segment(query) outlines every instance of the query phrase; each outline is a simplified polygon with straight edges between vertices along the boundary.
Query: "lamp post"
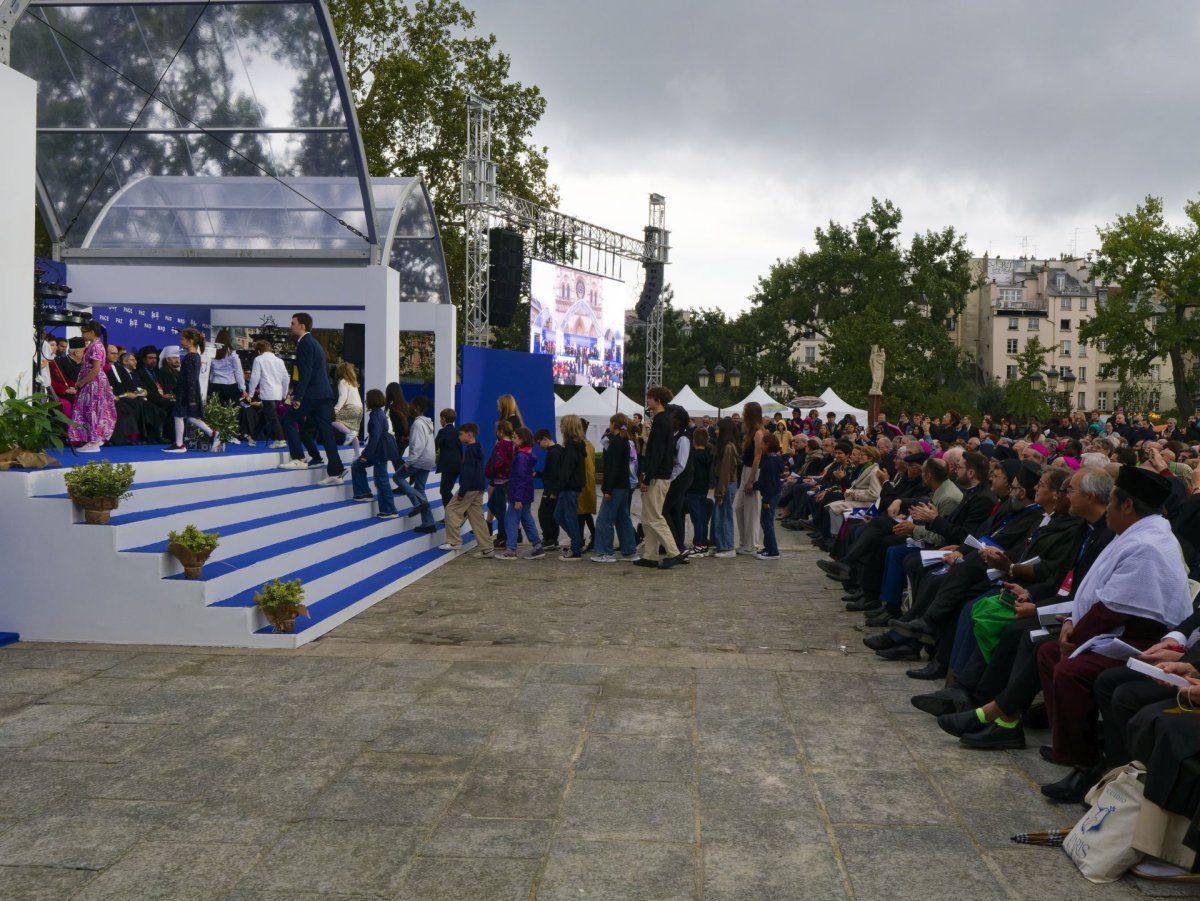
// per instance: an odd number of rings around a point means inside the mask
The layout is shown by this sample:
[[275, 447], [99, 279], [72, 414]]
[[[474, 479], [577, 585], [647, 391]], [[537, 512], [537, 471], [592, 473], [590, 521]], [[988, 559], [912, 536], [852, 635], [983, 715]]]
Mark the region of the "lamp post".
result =
[[707, 389], [712, 382], [718, 399], [718, 420], [723, 406], [722, 402], [725, 398], [726, 380], [730, 390], [736, 391], [741, 385], [741, 372], [735, 367], [727, 371], [720, 362], [716, 364], [711, 373], [706, 367], [702, 367], [697, 374], [698, 383], [702, 389]]

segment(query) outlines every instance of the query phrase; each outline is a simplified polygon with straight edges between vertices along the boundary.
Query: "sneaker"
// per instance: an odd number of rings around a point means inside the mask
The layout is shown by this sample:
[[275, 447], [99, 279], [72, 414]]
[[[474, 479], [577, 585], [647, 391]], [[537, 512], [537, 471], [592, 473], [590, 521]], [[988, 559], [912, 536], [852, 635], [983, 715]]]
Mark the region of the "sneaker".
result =
[[216, 453], [224, 452], [226, 443], [217, 438], [210, 446], [210, 452]]
[[621, 563], [637, 563], [643, 558], [637, 553], [627, 556], [623, 555], [619, 558]]
[[323, 467], [325, 466], [325, 461], [318, 458], [309, 460], [306, 465], [308, 468]]
[[237, 445], [241, 445], [241, 440], [235, 437], [228, 440], [229, 444]]
[[317, 484], [324, 486], [339, 486], [344, 483], [345, 475], [346, 474], [330, 475], [325, 478], [320, 480]]
[[101, 449], [101, 444], [96, 442], [90, 442], [76, 448], [77, 453], [99, 453]]
[[756, 551], [750, 550], [743, 548], [737, 548], [735, 553], [738, 555], [752, 555], [756, 554]]
[[267, 445], [269, 449], [287, 449], [288, 445], [286, 441], [282, 440], [278, 440], [276, 441], [272, 441]]
[[387, 513], [381, 512], [376, 514], [376, 519], [393, 519], [398, 518], [398, 513], [394, 512]]
[[431, 524], [432, 525], [421, 525], [413, 529], [414, 532], [424, 534], [431, 534], [436, 532], [436, 526]]
[[731, 548], [726, 550], [717, 550], [712, 556], [718, 559], [725, 559], [734, 558], [737, 556], [737, 552]]
[[659, 561], [647, 559], [643, 557], [638, 557], [633, 561], [634, 565], [651, 568], [659, 569]]
[[443, 551], [456, 551], [461, 548], [461, 544], [452, 544], [447, 542], [442, 544], [438, 546], [438, 550]]
[[368, 503], [373, 502], [374, 498], [373, 494], [366, 494], [364, 495], [356, 495], [352, 498], [355, 502], [364, 503]]
[[492, 558], [496, 560], [505, 560], [505, 561], [518, 559], [515, 551], [507, 548], [493, 552]]
[[616, 563], [616, 557], [612, 554], [598, 554], [590, 557], [590, 561], [598, 563]]
[[479, 558], [487, 558], [493, 556], [494, 552], [494, 549], [490, 547], [484, 546], [473, 554], [474, 557]]
[[309, 468], [309, 464], [302, 459], [291, 459], [283, 463], [279, 464], [277, 468], [288, 470], [305, 470]]
[[778, 560], [780, 557], [780, 553], [770, 554], [765, 551], [760, 551], [754, 555], [756, 559], [763, 560]]
[[576, 561], [582, 559], [582, 553], [573, 553], [568, 550], [564, 550], [560, 558], [563, 561]]
[[545, 556], [545, 548], [539, 544], [538, 545], [534, 545], [526, 555], [528, 559], [537, 559]]
[[246, 441], [247, 446], [252, 448], [257, 447], [257, 441], [253, 439], [248, 438]]
[[163, 453], [178, 454], [186, 453], [186, 447], [182, 445], [173, 445], [163, 449]]
[[556, 541], [552, 542], [548, 542], [543, 545], [544, 550], [551, 551], [560, 550], [561, 546], [559, 542]]

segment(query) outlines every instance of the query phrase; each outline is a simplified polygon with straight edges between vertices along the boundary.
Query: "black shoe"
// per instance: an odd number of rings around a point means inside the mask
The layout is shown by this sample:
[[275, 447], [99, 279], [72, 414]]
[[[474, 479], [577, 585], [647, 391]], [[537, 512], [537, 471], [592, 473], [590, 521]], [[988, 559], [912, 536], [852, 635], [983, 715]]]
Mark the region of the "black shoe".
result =
[[894, 637], [888, 633], [882, 633], [877, 635], [868, 636], [863, 639], [863, 644], [870, 649], [876, 651], [881, 651], [895, 647], [897, 643]]
[[1044, 702], [1038, 702], [1030, 706], [1025, 712], [1022, 717], [1022, 724], [1025, 728], [1034, 729], [1045, 729], [1049, 728], [1049, 721]]
[[784, 520], [781, 524], [782, 528], [792, 531], [800, 530], [800, 527], [795, 520]]
[[979, 721], [976, 709], [942, 714], [936, 717], [937, 725], [945, 732], [956, 737], [961, 737], [969, 733], [975, 733], [985, 729], [991, 724]]
[[935, 630], [924, 620], [920, 618], [909, 620], [894, 619], [889, 623], [890, 627], [902, 635], [916, 639], [924, 643], [932, 643], [936, 637]]
[[658, 569], [660, 561], [641, 558], [634, 561], [634, 565], [639, 566]]
[[1101, 773], [1094, 769], [1075, 767], [1067, 776], [1057, 782], [1041, 786], [1042, 794], [1053, 801], [1060, 803], [1081, 803], [1088, 792], [1100, 777]]
[[864, 596], [854, 601], [846, 602], [845, 609], [849, 612], [863, 612], [877, 606], [877, 602], [873, 599], [868, 598]]
[[435, 525], [429, 524], [431, 525], [424, 525], [418, 526], [413, 529], [414, 532], [425, 534], [431, 534], [436, 532], [437, 530]]
[[1048, 762], [1054, 763], [1052, 746], [1048, 745], [1041, 745], [1039, 748], [1039, 753], [1042, 759]]
[[906, 675], [911, 678], [921, 680], [934, 680], [943, 679], [946, 675], [948, 671], [948, 666], [935, 660], [930, 661], [923, 667], [910, 669], [906, 671]]
[[686, 565], [690, 563], [686, 555], [680, 553], [679, 555], [661, 560], [658, 565], [660, 569], [669, 569], [679, 565]]
[[845, 564], [838, 561], [833, 561], [819, 560], [816, 565], [824, 572], [838, 581], [845, 581], [849, 579], [851, 575], [850, 568]]
[[994, 722], [989, 724], [984, 728], [964, 734], [960, 738], [960, 744], [968, 748], [984, 750], [1024, 749], [1026, 745], [1023, 728], [1018, 724], [1013, 727], [1003, 727]]
[[961, 689], [951, 688], [944, 688], [936, 691], [915, 696], [911, 700], [912, 705], [918, 709], [938, 717], [949, 714], [953, 714], [967, 710], [974, 711], [966, 694]]
[[806, 519], [798, 519], [794, 521], [797, 528], [805, 530], [811, 530], [816, 528], [816, 524], [812, 520]]
[[424, 512], [430, 509], [427, 503], [413, 507], [411, 511], [406, 516], [406, 518], [412, 518], [420, 515]]
[[906, 641], [905, 643], [895, 645], [886, 649], [876, 651], [877, 656], [885, 660], [902, 661], [919, 661], [921, 657], [919, 649]]
[[893, 614], [884, 607], [871, 609], [877, 612], [863, 611], [869, 615], [864, 624], [869, 627], [879, 627], [886, 626], [890, 621]]
[[842, 601], [846, 603], [851, 603], [857, 601], [862, 598], [864, 593], [862, 589], [860, 588], [849, 592], [842, 596]]

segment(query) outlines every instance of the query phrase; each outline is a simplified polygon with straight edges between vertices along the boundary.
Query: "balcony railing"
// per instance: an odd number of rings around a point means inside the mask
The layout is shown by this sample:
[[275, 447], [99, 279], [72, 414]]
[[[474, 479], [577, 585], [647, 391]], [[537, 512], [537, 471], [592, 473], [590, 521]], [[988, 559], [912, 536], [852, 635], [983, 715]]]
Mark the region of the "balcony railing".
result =
[[994, 303], [994, 309], [998, 312], [1014, 312], [1035, 313], [1048, 314], [1048, 302], [1044, 299], [1009, 299], [999, 298]]

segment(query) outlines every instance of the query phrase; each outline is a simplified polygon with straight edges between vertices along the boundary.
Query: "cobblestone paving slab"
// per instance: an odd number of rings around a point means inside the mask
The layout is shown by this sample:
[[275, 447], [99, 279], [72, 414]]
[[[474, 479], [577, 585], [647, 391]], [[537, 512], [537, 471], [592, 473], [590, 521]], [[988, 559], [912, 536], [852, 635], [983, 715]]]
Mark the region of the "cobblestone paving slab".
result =
[[552, 558], [502, 568], [490, 560], [462, 557], [299, 651], [20, 644], [0, 650], [0, 898], [379, 899], [526, 901], [674, 899], [760, 901], [771, 899], [1173, 897], [1198, 893], [1128, 880], [1102, 887], [1085, 882], [1062, 852], [1012, 844], [1014, 832], [1067, 825], [1081, 812], [1045, 803], [1037, 786], [1062, 774], [1036, 753], [1046, 735], [1030, 732], [1026, 751], [982, 753], [965, 750], [908, 701], [926, 687], [863, 648], [861, 616], [844, 613], [837, 588], [815, 569], [816, 555], [788, 532], [780, 562], [702, 559], [665, 574], [628, 566], [563, 565]]

